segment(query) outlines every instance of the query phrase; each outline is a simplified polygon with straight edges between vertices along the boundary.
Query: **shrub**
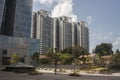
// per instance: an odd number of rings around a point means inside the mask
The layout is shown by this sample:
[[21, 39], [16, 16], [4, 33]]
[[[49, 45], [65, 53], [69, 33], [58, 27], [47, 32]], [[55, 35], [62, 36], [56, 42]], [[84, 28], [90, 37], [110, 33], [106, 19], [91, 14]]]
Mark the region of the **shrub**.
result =
[[32, 75], [42, 75], [42, 73], [40, 72], [34, 71], [32, 71], [27, 74]]
[[81, 75], [75, 72], [76, 73], [72, 73], [68, 75], [70, 76], [81, 76]]

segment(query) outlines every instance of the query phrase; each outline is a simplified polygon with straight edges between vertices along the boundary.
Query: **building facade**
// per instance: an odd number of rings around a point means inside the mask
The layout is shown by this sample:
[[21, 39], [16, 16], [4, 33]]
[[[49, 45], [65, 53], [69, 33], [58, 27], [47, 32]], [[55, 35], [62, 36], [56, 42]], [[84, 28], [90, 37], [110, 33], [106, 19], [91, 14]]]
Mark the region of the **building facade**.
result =
[[76, 22], [72, 22], [72, 47], [76, 45], [78, 45], [77, 36], [77, 23]]
[[34, 53], [39, 51], [39, 40], [37, 39], [33, 39], [29, 38], [31, 37], [31, 26], [32, 10], [32, 6], [33, 0], [0, 0], [0, 65], [5, 65], [10, 63], [8, 62], [12, 55], [13, 54], [17, 54], [20, 59], [21, 59], [23, 60], [21, 61], [26, 63], [30, 62], [30, 56]]
[[86, 28], [86, 23], [83, 21], [80, 22], [81, 32], [81, 46], [87, 50], [89, 53], [89, 31], [87, 27]]
[[51, 49], [57, 48], [59, 51], [72, 46], [72, 47], [76, 45], [80, 45], [81, 46], [87, 50], [89, 53], [89, 30], [86, 26], [86, 25], [83, 21], [77, 22], [72, 22], [72, 19], [69, 17], [63, 16], [61, 17], [51, 18], [50, 14], [51, 16], [50, 12], [43, 10], [41, 10], [35, 13], [33, 13], [32, 20], [32, 27], [31, 32], [32, 30], [31, 37], [36, 39], [40, 39], [40, 53], [45, 53], [48, 49], [53, 48]]
[[52, 24], [54, 24], [53, 28], [54, 26], [53, 30], [54, 34], [53, 32], [53, 39], [54, 37], [53, 42], [54, 43], [53, 46], [54, 44], [53, 48], [57, 48], [59, 50], [63, 50], [64, 49], [72, 46], [72, 27], [71, 18], [64, 16], [58, 18], [54, 18], [54, 23]]
[[32, 38], [36, 39], [37, 37], [37, 13], [32, 13], [32, 17], [31, 28], [31, 38]]
[[12, 37], [4, 36], [0, 35], [0, 65], [9, 65], [10, 64], [9, 60], [10, 60], [13, 54], [17, 54], [17, 55], [20, 60], [21, 61], [25, 63], [28, 63], [29, 65], [30, 61], [30, 56], [34, 54], [34, 53], [39, 51], [39, 40], [35, 39], [25, 38]]
[[3, 14], [4, 10], [5, 0], [0, 0], [0, 29], [1, 31], [1, 27], [3, 18]]
[[[3, 14], [0, 14], [0, 17], [3, 17], [1, 18], [0, 19], [3, 19], [1, 20], [0, 21], [1, 21], [0, 24], [1, 25], [0, 32], [1, 35], [13, 36], [18, 37], [25, 37], [30, 38], [31, 30], [31, 23], [32, 7], [32, 1], [34, 0], [0, 0], [1, 1], [0, 5], [2, 10], [1, 10]], [[4, 6], [4, 11], [3, 9]]]
[[60, 46], [59, 41], [59, 31], [60, 33], [59, 28], [59, 22], [58, 18], [53, 18], [53, 48], [55, 48], [59, 49], [59, 44]]
[[63, 16], [64, 17], [54, 18], [54, 22], [53, 25], [54, 23], [53, 33], [54, 31], [53, 35], [54, 33], [53, 38], [54, 38], [53, 41], [54, 44], [52, 45], [54, 45], [53, 48], [59, 48], [57, 49], [62, 50], [64, 49], [72, 46], [73, 48], [75, 45], [79, 45], [81, 46], [87, 50], [89, 53], [89, 30], [86, 26], [86, 23], [82, 21], [78, 22], [73, 22], [72, 23], [71, 18]]
[[73, 24], [74, 30], [73, 34], [74, 32], [74, 45], [79, 45], [83, 47], [84, 48], [89, 52], [89, 29], [87, 27], [85, 22], [84, 21], [80, 21], [80, 22], [73, 23], [74, 25]]
[[41, 10], [33, 14], [32, 21], [32, 30], [31, 30], [32, 32], [31, 36], [32, 34], [32, 38], [39, 39], [40, 41], [40, 52], [41, 54], [45, 53], [48, 49], [53, 48], [53, 19], [51, 17], [51, 13], [47, 11], [43, 10]]

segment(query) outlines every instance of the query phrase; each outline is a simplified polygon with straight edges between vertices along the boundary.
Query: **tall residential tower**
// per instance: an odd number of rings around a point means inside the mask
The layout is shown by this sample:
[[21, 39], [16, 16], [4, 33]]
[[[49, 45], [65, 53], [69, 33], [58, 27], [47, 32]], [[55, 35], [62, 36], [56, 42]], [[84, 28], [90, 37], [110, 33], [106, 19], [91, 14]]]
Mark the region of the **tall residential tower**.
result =
[[45, 53], [48, 49], [53, 48], [51, 49], [57, 48], [59, 51], [65, 49], [69, 47], [74, 47], [75, 45], [79, 45], [86, 49], [88, 52], [89, 50], [89, 31], [87, 27], [86, 26], [85, 22], [82, 21], [78, 22], [72, 22], [72, 19], [69, 17], [64, 16], [53, 18], [51, 17], [51, 13], [47, 11], [43, 10], [40, 10], [40, 11], [33, 13], [32, 20], [32, 25], [31, 32], [32, 30], [31, 37], [36, 39], [40, 39], [40, 53]]
[[77, 45], [79, 45], [83, 47], [84, 48], [89, 52], [89, 31], [86, 25], [86, 23], [87, 22], [81, 21], [77, 23]]
[[41, 40], [40, 41], [40, 52], [41, 54], [45, 53], [48, 49], [53, 48], [53, 19], [51, 17], [51, 13], [47, 11], [43, 10], [41, 10], [35, 13], [33, 13], [32, 20], [32, 27], [31, 32], [32, 30], [31, 37], [33, 38]]
[[54, 21], [54, 26], [53, 31], [54, 29], [54, 35], [56, 34], [56, 36], [54, 36], [54, 44], [55, 44], [57, 45], [52, 47], [54, 48], [58, 48], [56, 49], [63, 50], [64, 49], [72, 46], [72, 27], [71, 18], [70, 17], [62, 16], [63, 17], [55, 18]]

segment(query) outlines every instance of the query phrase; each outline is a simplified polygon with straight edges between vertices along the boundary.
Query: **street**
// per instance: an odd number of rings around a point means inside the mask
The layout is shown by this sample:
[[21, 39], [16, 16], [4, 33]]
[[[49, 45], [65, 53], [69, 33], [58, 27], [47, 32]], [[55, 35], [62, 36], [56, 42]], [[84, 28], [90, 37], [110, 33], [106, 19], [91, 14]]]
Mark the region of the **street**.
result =
[[85, 74], [78, 77], [70, 76], [67, 75], [69, 74], [59, 74], [55, 75], [52, 73], [44, 73], [41, 75], [29, 75], [25, 73], [20, 73], [6, 72], [0, 71], [0, 80], [120, 80], [120, 76], [111, 76], [107, 75], [109, 76], [95, 75], [85, 75]]

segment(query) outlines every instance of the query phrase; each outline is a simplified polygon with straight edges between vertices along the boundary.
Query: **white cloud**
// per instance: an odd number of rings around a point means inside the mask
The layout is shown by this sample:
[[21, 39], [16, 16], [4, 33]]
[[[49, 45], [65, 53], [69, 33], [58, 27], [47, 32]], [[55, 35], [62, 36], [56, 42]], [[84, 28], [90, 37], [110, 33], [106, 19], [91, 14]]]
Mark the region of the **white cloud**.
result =
[[[119, 37], [115, 36], [117, 37], [113, 36], [113, 32], [109, 32], [105, 34], [101, 33], [102, 34], [94, 34], [96, 33], [92, 34], [91, 33], [90, 42], [91, 40], [90, 45], [91, 43], [90, 47], [91, 49], [90, 50], [94, 49], [96, 46], [97, 45], [101, 44], [102, 43], [112, 43], [114, 52], [116, 49], [120, 49], [120, 37], [118, 36]], [[118, 32], [118, 34], [119, 34], [119, 33]]]
[[91, 25], [93, 21], [93, 17], [92, 16], [88, 16], [87, 18], [87, 22], [90, 26]]
[[41, 4], [45, 4], [46, 5], [51, 4], [49, 5], [53, 4], [53, 2], [59, 1], [57, 0], [32, 0], [35, 2], [40, 2]]
[[120, 45], [120, 37], [117, 37], [115, 41], [113, 43], [114, 46], [116, 46]]
[[95, 33], [91, 34], [90, 39], [90, 49], [91, 47], [90, 52], [92, 52], [92, 48], [93, 50], [96, 46], [97, 45], [101, 44], [102, 43], [113, 43], [113, 42], [115, 38], [113, 36], [113, 32], [109, 32], [105, 34], [102, 33], [98, 34]]
[[113, 44], [114, 48], [114, 49], [118, 49], [119, 48], [120, 50], [120, 37], [117, 37], [112, 44]]
[[92, 34], [92, 38], [93, 37], [100, 41], [104, 41], [112, 38], [113, 33], [111, 32], [104, 34], [100, 33], [102, 34], [94, 34], [96, 33]]
[[[49, 5], [50, 5], [54, 4], [55, 5], [52, 11], [52, 17], [58, 17], [65, 16], [73, 18], [72, 19], [72, 21], [77, 21], [77, 15], [74, 14], [73, 9], [73, 0], [34, 0], [34, 2], [38, 2], [42, 4]], [[56, 4], [53, 3], [55, 2]]]
[[52, 17], [58, 17], [65, 16], [73, 18], [72, 19], [72, 21], [77, 21], [77, 17], [73, 12], [73, 1], [71, 0], [58, 0], [58, 2], [57, 3], [52, 11]]

